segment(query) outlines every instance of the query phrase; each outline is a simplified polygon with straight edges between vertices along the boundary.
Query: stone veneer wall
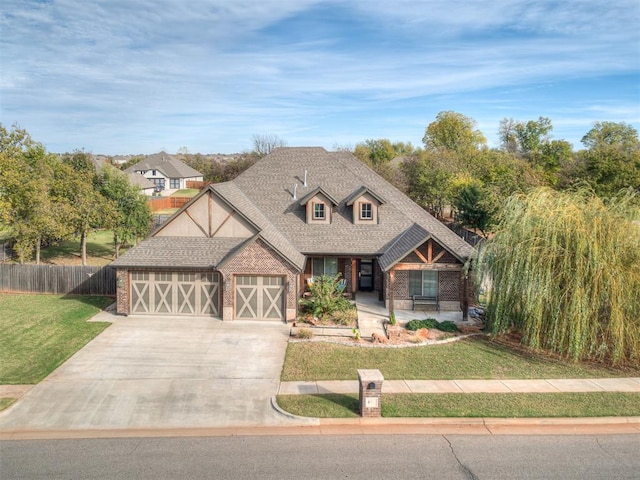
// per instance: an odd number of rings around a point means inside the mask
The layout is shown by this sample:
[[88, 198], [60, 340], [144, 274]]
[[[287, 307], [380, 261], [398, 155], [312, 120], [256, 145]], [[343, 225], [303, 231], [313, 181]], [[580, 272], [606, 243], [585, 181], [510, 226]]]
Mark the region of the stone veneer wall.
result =
[[116, 274], [116, 313], [122, 315], [128, 315], [130, 306], [129, 301], [129, 275], [127, 270], [121, 269], [117, 269]]
[[286, 319], [290, 321], [295, 320], [297, 308], [298, 273], [285, 260], [263, 241], [257, 240], [239, 253], [219, 270], [224, 279], [222, 293], [222, 320], [232, 320], [234, 315], [234, 288], [232, 280], [232, 275], [285, 275], [287, 284], [284, 290], [286, 310]]

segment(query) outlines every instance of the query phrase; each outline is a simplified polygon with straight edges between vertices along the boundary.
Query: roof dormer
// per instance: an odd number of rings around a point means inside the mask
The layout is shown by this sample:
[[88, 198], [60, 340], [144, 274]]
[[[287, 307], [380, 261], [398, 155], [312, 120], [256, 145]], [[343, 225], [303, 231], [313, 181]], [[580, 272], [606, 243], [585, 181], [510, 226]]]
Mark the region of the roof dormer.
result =
[[353, 213], [353, 224], [378, 224], [379, 210], [380, 206], [387, 202], [383, 198], [367, 187], [363, 186], [359, 188], [348, 197], [346, 201], [346, 205], [352, 207]]
[[329, 194], [320, 187], [316, 187], [316, 188], [303, 197], [299, 203], [301, 206], [305, 206], [306, 214], [306, 224], [330, 224], [333, 211], [333, 207], [337, 206], [338, 202]]

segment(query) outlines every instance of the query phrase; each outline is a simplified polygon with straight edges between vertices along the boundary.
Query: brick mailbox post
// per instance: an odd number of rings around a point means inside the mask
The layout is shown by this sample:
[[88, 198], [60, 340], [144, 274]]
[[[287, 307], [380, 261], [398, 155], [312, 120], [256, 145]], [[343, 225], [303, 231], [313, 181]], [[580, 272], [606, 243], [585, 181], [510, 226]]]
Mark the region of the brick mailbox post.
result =
[[361, 417], [381, 417], [381, 391], [384, 378], [379, 370], [375, 369], [358, 369], [359, 389], [359, 404]]

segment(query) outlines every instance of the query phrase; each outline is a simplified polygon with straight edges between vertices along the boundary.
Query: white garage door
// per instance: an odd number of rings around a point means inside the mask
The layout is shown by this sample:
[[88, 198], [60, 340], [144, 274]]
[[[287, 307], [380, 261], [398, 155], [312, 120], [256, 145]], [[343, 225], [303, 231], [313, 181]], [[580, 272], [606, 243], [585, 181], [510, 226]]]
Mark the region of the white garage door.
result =
[[164, 272], [132, 271], [131, 276], [131, 314], [190, 315], [204, 315], [219, 316], [219, 277], [217, 273], [209, 272]]
[[235, 319], [268, 320], [284, 320], [284, 310], [283, 306], [285, 281], [284, 277], [254, 276], [235, 276]]

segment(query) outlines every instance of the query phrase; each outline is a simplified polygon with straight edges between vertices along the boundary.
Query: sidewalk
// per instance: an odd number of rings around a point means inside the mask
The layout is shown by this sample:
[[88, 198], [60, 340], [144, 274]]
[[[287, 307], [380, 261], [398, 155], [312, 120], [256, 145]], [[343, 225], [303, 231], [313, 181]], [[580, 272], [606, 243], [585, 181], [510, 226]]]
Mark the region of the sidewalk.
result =
[[[384, 380], [382, 389], [383, 393], [530, 393], [589, 392], [627, 392], [640, 393], [640, 377], [625, 378], [567, 379], [536, 379], [522, 380], [518, 379], [498, 380]], [[352, 381], [321, 381], [299, 382], [281, 382], [278, 393], [280, 395], [319, 394], [339, 394], [358, 393], [359, 385], [358, 380]]]

